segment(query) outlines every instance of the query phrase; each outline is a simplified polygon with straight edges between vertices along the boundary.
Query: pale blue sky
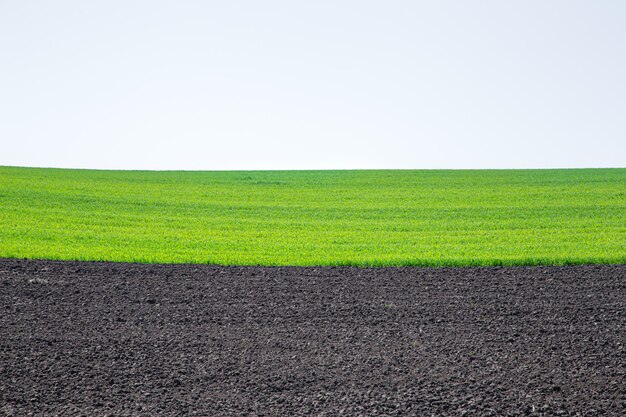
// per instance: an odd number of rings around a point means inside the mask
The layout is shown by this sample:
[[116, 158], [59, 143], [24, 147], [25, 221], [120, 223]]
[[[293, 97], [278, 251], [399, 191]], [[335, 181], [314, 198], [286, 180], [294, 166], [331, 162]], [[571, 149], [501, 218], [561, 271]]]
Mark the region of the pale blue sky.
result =
[[46, 166], [125, 169], [206, 169], [459, 168], [626, 167], [626, 1], [592, 0], [271, 1], [54, 1], [0, 0], [0, 165]]

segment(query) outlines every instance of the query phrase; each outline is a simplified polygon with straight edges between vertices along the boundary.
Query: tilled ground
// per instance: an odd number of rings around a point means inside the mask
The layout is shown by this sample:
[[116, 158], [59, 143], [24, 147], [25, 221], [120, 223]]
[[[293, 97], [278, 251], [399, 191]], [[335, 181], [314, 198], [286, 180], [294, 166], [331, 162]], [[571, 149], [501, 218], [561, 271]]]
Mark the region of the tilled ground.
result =
[[98, 263], [0, 260], [0, 415], [271, 415], [554, 415], [626, 415], [626, 266], [439, 269], [401, 268], [377, 269], [339, 268], [282, 268], [149, 265]]

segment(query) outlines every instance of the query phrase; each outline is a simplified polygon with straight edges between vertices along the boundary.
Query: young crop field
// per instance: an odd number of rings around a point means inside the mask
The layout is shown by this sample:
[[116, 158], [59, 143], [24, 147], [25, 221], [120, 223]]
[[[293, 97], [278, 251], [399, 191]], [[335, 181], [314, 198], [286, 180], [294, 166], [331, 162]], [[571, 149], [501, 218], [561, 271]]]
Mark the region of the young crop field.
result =
[[244, 171], [234, 172], [160, 171], [106, 171], [0, 167], [0, 258], [125, 261], [151, 263], [203, 263], [229, 265], [475, 266], [607, 263], [626, 263], [626, 169], [516, 170], [439, 170], [435, 171], [383, 170], [353, 171]]

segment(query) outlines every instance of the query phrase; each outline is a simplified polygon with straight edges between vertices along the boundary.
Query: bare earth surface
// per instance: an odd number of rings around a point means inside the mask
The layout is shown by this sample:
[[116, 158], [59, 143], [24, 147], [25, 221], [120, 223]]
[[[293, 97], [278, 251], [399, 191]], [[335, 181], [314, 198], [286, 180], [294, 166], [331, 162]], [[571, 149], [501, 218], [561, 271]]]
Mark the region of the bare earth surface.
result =
[[626, 266], [441, 269], [395, 268], [388, 269], [264, 267], [232, 267], [0, 260], [0, 415], [177, 415], [476, 415], [626, 415]]

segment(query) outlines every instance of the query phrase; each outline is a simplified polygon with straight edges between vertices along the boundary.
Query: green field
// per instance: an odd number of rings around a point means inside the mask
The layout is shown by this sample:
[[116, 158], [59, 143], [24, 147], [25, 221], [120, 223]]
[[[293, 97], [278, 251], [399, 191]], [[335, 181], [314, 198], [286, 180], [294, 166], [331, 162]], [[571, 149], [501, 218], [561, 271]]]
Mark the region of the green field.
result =
[[205, 263], [231, 265], [289, 265], [432, 266], [626, 263], [626, 169], [378, 171], [242, 171], [236, 172], [158, 171], [103, 171], [0, 167], [0, 257], [124, 261], [156, 263]]

